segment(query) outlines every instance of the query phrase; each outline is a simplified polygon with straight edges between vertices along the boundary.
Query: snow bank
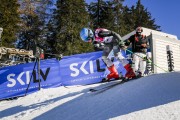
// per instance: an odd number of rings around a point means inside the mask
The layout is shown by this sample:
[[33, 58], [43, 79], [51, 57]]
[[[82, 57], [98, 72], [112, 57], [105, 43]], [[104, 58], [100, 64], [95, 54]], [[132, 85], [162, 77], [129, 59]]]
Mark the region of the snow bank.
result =
[[103, 120], [107, 119], [138, 120], [153, 120], [161, 119], [163, 120], [180, 119], [180, 72], [172, 72], [174, 73], [158, 74], [149, 76], [117, 85], [112, 88], [100, 93], [93, 93], [89, 92], [89, 88], [96, 88], [96, 89], [115, 83], [113, 82], [100, 84], [96, 84], [84, 86], [80, 86], [62, 87], [42, 90], [36, 93], [31, 94], [25, 97], [10, 101], [0, 101], [0, 118], [4, 120], [14, 119], [23, 120], [35, 119], [36, 120], [47, 120], [51, 119], [56, 120], [81, 120], [79, 119], [88, 120]]

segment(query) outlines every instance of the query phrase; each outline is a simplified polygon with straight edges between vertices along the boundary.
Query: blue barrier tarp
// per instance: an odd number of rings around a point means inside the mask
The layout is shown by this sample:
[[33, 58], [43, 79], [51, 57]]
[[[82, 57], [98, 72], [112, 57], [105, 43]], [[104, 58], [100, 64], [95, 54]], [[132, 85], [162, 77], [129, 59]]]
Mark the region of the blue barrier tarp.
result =
[[[46, 88], [62, 86], [75, 85], [82, 85], [95, 83], [99, 82], [105, 77], [108, 72], [104, 63], [101, 58], [102, 54], [101, 50], [100, 52], [96, 52], [80, 54], [76, 55], [69, 56], [65, 56], [64, 58], [59, 61], [55, 59], [51, 59], [43, 60], [40, 61], [40, 81], [41, 79], [40, 86], [42, 88]], [[29, 83], [31, 80], [30, 85], [28, 90], [28, 94], [37, 91], [39, 87], [39, 84], [37, 70], [37, 64], [33, 63], [28, 63], [26, 64], [22, 64], [8, 67], [0, 68], [0, 99], [3, 99], [18, 96], [23, 96], [25, 93]], [[122, 72], [122, 74], [125, 74], [126, 72], [123, 66], [116, 61], [114, 61], [115, 64], [119, 72]], [[33, 71], [33, 69], [35, 65], [35, 69]]]
[[[21, 96], [24, 94], [25, 94], [27, 86], [28, 86], [31, 76], [32, 75], [32, 77], [30, 85], [28, 92], [33, 92], [38, 90], [38, 86], [39, 80], [38, 82], [37, 66], [36, 67], [34, 70], [34, 73], [33, 71], [34, 63], [29, 63], [27, 64], [22, 64], [14, 66], [6, 67], [0, 69], [0, 99], [12, 97], [17, 96]], [[60, 62], [55, 59], [50, 59], [52, 60], [43, 60], [40, 62], [41, 66], [40, 78], [41, 80], [41, 88], [45, 88], [59, 86], [61, 85], [59, 81], [61, 80], [60, 76], [59, 75], [60, 68], [59, 63]], [[33, 73], [33, 75], [31, 74]]]

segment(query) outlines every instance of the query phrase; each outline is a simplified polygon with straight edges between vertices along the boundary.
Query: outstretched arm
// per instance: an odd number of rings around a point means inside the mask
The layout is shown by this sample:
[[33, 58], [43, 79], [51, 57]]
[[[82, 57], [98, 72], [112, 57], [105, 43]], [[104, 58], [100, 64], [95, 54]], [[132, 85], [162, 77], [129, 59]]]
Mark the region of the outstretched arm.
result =
[[112, 36], [116, 38], [114, 39], [118, 39], [116, 40], [120, 41], [122, 40], [121, 36], [117, 33], [113, 31], [100, 31], [98, 34], [99, 37], [105, 37]]

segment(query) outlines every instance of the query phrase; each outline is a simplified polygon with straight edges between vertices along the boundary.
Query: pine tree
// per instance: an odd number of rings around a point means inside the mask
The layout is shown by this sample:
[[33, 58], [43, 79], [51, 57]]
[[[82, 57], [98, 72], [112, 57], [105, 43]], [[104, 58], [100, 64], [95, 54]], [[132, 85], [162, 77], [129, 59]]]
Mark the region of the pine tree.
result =
[[104, 28], [115, 31], [116, 32], [120, 34], [121, 34], [122, 30], [121, 29], [123, 28], [124, 24], [122, 18], [122, 12], [123, 8], [122, 4], [124, 0], [106, 0], [108, 1], [97, 0], [97, 2], [91, 2], [88, 7], [89, 13], [91, 17], [91, 21], [93, 21], [94, 29], [98, 28], [99, 27]]
[[49, 54], [56, 54], [57, 53], [56, 50], [56, 34], [57, 34], [54, 23], [52, 17], [47, 24], [45, 29], [44, 32], [45, 30], [46, 42], [46, 46], [45, 50], [46, 48], [46, 53]]
[[48, 5], [51, 5], [51, 1], [47, 0], [19, 0], [20, 5], [21, 21], [22, 19], [20, 26], [21, 26], [21, 30], [19, 33], [19, 37], [18, 46], [17, 46], [18, 48], [31, 49], [35, 46], [35, 43], [42, 47], [46, 44], [45, 33], [44, 29], [46, 24], [46, 20], [50, 19], [49, 18], [47, 11]]
[[[126, 5], [125, 7], [124, 5], [122, 14], [123, 18], [122, 19], [124, 24], [123, 28], [122, 35], [125, 35], [134, 30], [135, 29], [134, 25], [135, 27], [134, 22], [134, 17], [137, 17], [135, 16], [134, 16], [131, 10], [131, 8], [128, 8]], [[134, 7], [133, 5], [132, 7]]]
[[112, 16], [113, 20], [113, 26], [111, 28], [112, 30], [120, 34], [121, 35], [122, 35], [124, 26], [125, 26], [123, 19], [122, 13], [123, 9], [123, 5], [122, 5], [124, 1], [125, 0], [111, 0], [113, 1], [110, 0], [109, 4], [110, 3], [113, 10], [113, 18]]
[[151, 13], [149, 12], [148, 11], [146, 7], [146, 10], [142, 4], [141, 5], [141, 0], [138, 0], [136, 4], [136, 6], [132, 6], [130, 9], [126, 6], [124, 10], [124, 18], [125, 22], [128, 26], [129, 27], [128, 29], [132, 31], [134, 29], [139, 26], [140, 26], [156, 30], [160, 30], [160, 26], [156, 25], [155, 23], [155, 19], [152, 19]]
[[99, 27], [103, 28], [107, 28], [108, 29], [112, 27], [113, 26], [114, 16], [113, 12], [112, 3], [110, 2], [105, 1], [101, 0], [97, 0], [97, 2], [91, 2], [88, 6], [88, 11], [90, 15], [91, 21], [93, 24], [93, 29], [95, 29]]
[[19, 7], [19, 3], [18, 5], [17, 0], [0, 0], [0, 27], [3, 28], [2, 39], [2, 45], [8, 47], [14, 47], [15, 42], [17, 38], [17, 34], [18, 28], [19, 30], [18, 24], [20, 21], [18, 9]]
[[54, 18], [56, 31], [57, 32], [56, 39], [57, 37], [56, 44], [56, 53], [62, 53], [65, 55], [69, 55], [86, 52], [88, 51], [92, 51], [93, 49], [92, 45], [83, 42], [80, 38], [79, 32], [83, 27], [87, 27], [88, 21], [88, 13], [87, 13], [84, 0], [57, 0], [57, 9], [54, 14]]

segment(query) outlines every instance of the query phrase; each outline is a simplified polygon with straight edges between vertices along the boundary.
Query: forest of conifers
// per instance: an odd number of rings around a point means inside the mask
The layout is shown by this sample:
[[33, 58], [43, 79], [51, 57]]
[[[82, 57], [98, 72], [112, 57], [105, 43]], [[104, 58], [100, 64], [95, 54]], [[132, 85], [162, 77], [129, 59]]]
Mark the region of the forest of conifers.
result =
[[132, 31], [138, 26], [142, 26], [148, 28], [156, 30], [160, 30], [160, 26], [155, 24], [155, 18], [152, 18], [151, 14], [148, 9], [144, 7], [140, 0], [137, 0], [136, 4], [132, 6], [128, 7], [123, 5], [125, 0], [91, 0], [91, 2], [88, 0], [24, 0], [0, 0], [0, 28], [3, 28], [3, 32], [1, 37], [1, 41], [0, 45], [7, 47], [12, 47], [29, 50], [32, 50], [35, 42], [41, 47], [43, 48], [46, 53], [57, 54], [70, 55], [88, 52], [94, 51], [92, 44], [86, 43], [81, 40], [79, 33], [82, 28], [88, 27], [94, 30], [99, 27], [108, 29], [116, 32], [123, 36]]

